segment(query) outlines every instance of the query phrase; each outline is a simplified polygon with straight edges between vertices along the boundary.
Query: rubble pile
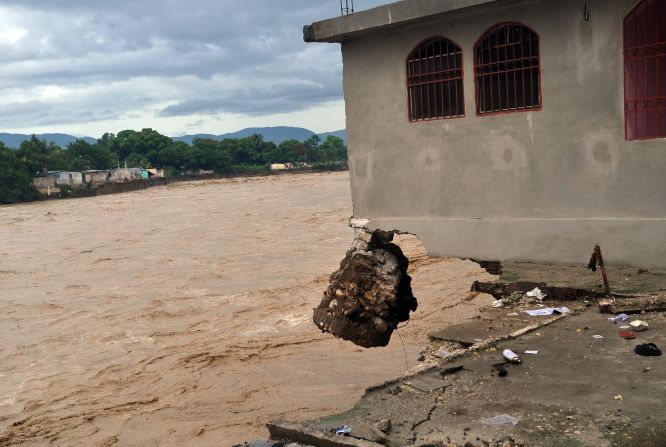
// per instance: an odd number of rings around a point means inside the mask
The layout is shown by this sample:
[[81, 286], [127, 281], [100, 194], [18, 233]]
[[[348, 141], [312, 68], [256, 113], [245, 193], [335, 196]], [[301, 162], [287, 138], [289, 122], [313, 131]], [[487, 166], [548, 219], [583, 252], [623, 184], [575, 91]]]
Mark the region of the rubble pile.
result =
[[379, 230], [372, 233], [362, 231], [357, 234], [350, 249], [341, 263], [339, 269], [330, 276], [330, 283], [319, 306], [314, 311], [313, 322], [323, 331], [367, 348], [387, 345], [393, 332], [400, 322], [408, 321], [410, 312], [416, 310], [417, 302], [412, 293], [411, 278], [407, 272], [409, 262], [398, 246], [392, 243], [394, 233]]

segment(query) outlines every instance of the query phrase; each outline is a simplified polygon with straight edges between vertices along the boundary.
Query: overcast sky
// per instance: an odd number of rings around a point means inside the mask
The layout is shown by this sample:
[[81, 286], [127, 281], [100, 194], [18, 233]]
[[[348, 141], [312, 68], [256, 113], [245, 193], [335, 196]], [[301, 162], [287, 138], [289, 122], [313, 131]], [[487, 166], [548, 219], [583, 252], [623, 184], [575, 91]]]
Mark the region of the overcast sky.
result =
[[[320, 132], [345, 128], [340, 51], [338, 44], [305, 44], [302, 39], [302, 25], [341, 14], [338, 0], [0, 0], [0, 132], [32, 133], [58, 132], [99, 137], [103, 132], [150, 127], [171, 136], [196, 133], [225, 133], [246, 127], [288, 125], [304, 127]], [[354, 0], [357, 11], [390, 2], [386, 0]]]

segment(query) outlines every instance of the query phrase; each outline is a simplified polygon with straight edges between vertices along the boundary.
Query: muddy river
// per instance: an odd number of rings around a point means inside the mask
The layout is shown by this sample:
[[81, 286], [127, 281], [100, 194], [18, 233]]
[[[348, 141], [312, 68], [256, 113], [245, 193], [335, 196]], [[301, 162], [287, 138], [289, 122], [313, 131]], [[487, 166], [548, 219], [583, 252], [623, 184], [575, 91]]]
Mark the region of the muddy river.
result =
[[266, 436], [265, 421], [313, 418], [352, 407], [366, 387], [399, 375], [414, 365], [429, 329], [473, 315], [484, 298], [468, 293], [471, 281], [490, 277], [472, 262], [428, 258], [415, 237], [401, 237], [400, 244], [412, 260], [414, 294], [421, 304], [412, 321], [400, 331], [406, 348], [395, 334], [387, 348], [365, 350], [319, 332], [310, 320], [331, 272], [336, 269], [352, 239], [347, 223], [351, 210], [348, 173], [323, 173], [181, 183], [123, 194], [0, 207], [0, 446], [16, 445], [107, 446], [229, 446], [248, 439]]

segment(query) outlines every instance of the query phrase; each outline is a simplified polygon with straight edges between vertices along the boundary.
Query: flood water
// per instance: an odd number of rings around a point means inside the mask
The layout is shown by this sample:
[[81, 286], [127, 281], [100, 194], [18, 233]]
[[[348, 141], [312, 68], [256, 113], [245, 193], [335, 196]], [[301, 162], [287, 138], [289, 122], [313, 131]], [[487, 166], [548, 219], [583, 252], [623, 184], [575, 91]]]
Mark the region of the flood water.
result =
[[348, 173], [324, 173], [191, 182], [116, 195], [0, 207], [0, 445], [135, 446], [224, 446], [267, 435], [263, 424], [270, 420], [296, 421], [350, 409], [368, 386], [395, 377], [416, 364], [419, 349], [427, 340], [427, 330], [473, 315], [482, 300], [468, 293], [471, 281], [490, 277], [472, 262], [428, 258], [415, 237], [402, 237], [400, 243], [412, 261], [413, 287], [420, 307], [407, 326], [400, 330], [406, 348], [395, 335], [387, 348], [366, 350], [319, 332], [311, 321], [312, 310], [319, 302], [329, 274], [337, 268], [354, 235], [347, 224], [351, 209]]

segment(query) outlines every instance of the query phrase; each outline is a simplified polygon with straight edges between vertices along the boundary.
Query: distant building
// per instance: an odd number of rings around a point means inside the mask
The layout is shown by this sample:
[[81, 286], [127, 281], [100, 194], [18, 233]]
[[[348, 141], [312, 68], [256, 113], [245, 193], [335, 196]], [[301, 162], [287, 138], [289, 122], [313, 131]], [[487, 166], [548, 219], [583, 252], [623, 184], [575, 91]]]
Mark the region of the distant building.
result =
[[520, 260], [585, 264], [597, 242], [601, 244], [607, 263], [666, 268], [666, 47], [666, 0], [438, 0], [406, 0], [305, 26], [305, 41], [341, 43], [344, 66], [344, 89], [354, 218], [370, 229], [400, 230], [417, 234], [432, 255], [487, 260]]
[[142, 179], [142, 168], [117, 168], [109, 171], [108, 181], [117, 183], [122, 182], [129, 182]]
[[89, 184], [94, 187], [101, 185], [108, 182], [109, 178], [109, 170], [88, 170], [83, 172], [83, 180], [85, 184]]
[[288, 170], [293, 169], [295, 168], [294, 164], [290, 163], [274, 163], [270, 165], [270, 171]]
[[41, 175], [33, 179], [33, 184], [40, 193], [49, 195], [56, 192], [60, 192], [60, 186], [65, 185], [74, 188], [83, 186], [83, 176], [81, 172], [65, 171], [50, 171], [44, 175]]

